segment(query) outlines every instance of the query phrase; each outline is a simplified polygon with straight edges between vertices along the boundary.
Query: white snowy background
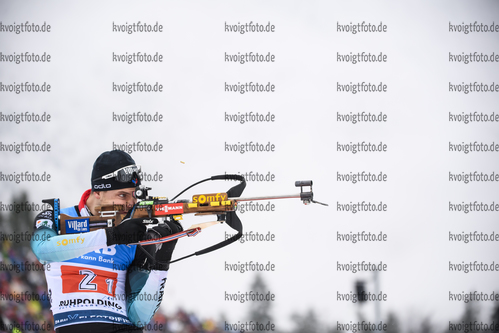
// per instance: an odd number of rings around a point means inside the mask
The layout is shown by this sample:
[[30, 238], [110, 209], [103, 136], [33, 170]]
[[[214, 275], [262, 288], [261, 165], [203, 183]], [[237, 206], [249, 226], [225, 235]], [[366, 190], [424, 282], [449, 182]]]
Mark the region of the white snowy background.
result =
[[[498, 272], [449, 272], [448, 262], [476, 261], [499, 263], [497, 243], [448, 242], [449, 231], [457, 233], [472, 231], [497, 232], [498, 213], [449, 213], [448, 202], [499, 201], [496, 183], [449, 183], [448, 172], [499, 171], [497, 153], [449, 153], [448, 142], [499, 142], [498, 124], [448, 122], [448, 113], [498, 112], [498, 93], [449, 93], [448, 83], [499, 82], [497, 63], [465, 64], [448, 62], [448, 52], [499, 52], [499, 33], [449, 33], [449, 24], [499, 22], [499, 4], [494, 1], [469, 2], [465, 1], [215, 1], [54, 1], [0, 2], [0, 20], [4, 24], [27, 22], [52, 25], [51, 33], [0, 33], [0, 53], [29, 52], [51, 54], [51, 63], [0, 63], [0, 81], [5, 84], [25, 82], [50, 83], [51, 93], [0, 93], [0, 111], [6, 114], [23, 112], [50, 113], [51, 123], [0, 123], [0, 142], [47, 142], [53, 147], [49, 153], [0, 152], [1, 173], [26, 172], [51, 173], [50, 183], [25, 183], [1, 182], [0, 202], [9, 203], [20, 191], [27, 191], [32, 202], [59, 196], [63, 206], [74, 205], [89, 186], [92, 163], [101, 152], [112, 149], [112, 143], [158, 142], [164, 145], [163, 153], [132, 153], [132, 157], [148, 172], [164, 174], [164, 181], [150, 184], [154, 195], [172, 196], [199, 179], [226, 172], [255, 172], [276, 174], [275, 183], [248, 183], [245, 196], [295, 193], [294, 180], [313, 179], [316, 199], [330, 206], [304, 206], [297, 200], [275, 201], [275, 213], [248, 212], [240, 215], [246, 231], [276, 234], [276, 241], [238, 243], [216, 252], [172, 265], [162, 309], [170, 313], [180, 306], [203, 317], [218, 318], [222, 312], [231, 322], [244, 321], [249, 305], [224, 301], [224, 292], [247, 292], [255, 274], [224, 271], [225, 263], [256, 261], [276, 264], [276, 271], [262, 274], [271, 292], [277, 294], [272, 310], [278, 329], [290, 328], [290, 315], [313, 308], [323, 322], [330, 326], [357, 320], [358, 304], [336, 301], [336, 294], [350, 292], [358, 278], [367, 281], [367, 288], [372, 292], [372, 273], [337, 272], [336, 263], [366, 261], [387, 263], [389, 271], [380, 275], [380, 287], [389, 297], [381, 306], [384, 321], [389, 310], [409, 321], [428, 316], [442, 330], [449, 320], [457, 320], [464, 308], [463, 302], [449, 302], [448, 293], [476, 290], [490, 293], [498, 290]], [[177, 257], [221, 240], [228, 227], [213, 227], [195, 238], [182, 240], [177, 244]], [[336, 172], [382, 171], [388, 175], [387, 183], [348, 183], [336, 181]], [[389, 235], [386, 243], [349, 243], [336, 241], [336, 232], [381, 231]], [[387, 203], [388, 213], [349, 213], [336, 211], [336, 202], [365, 201]], [[276, 63], [224, 63], [224, 52], [270, 52], [276, 56]], [[164, 93], [112, 93], [112, 82], [161, 82]], [[388, 63], [365, 64], [337, 63], [336, 53], [363, 52], [388, 54]], [[224, 93], [224, 83], [250, 82], [275, 83], [276, 93]], [[388, 153], [337, 153], [336, 143], [360, 142], [387, 143]], [[388, 93], [338, 93], [336, 83], [362, 82], [387, 83]], [[225, 123], [224, 113], [250, 112], [275, 113], [275, 123]], [[112, 33], [112, 23], [140, 22], [163, 24], [164, 33]], [[337, 123], [336, 113], [363, 112], [388, 114], [388, 123]], [[276, 153], [236, 153], [224, 151], [225, 143], [248, 142], [275, 143]], [[112, 63], [112, 53], [139, 52], [163, 54], [163, 63]], [[112, 113], [139, 112], [163, 114], [162, 123], [113, 123]], [[224, 33], [224, 25], [251, 22], [276, 25], [276, 33]], [[337, 33], [336, 25], [362, 22], [388, 25], [388, 33]], [[229, 185], [222, 182], [208, 184], [186, 195], [225, 191]], [[493, 302], [480, 303], [482, 319], [488, 321]], [[375, 320], [371, 303], [361, 309], [368, 319]], [[186, 216], [184, 227], [202, 219]]]

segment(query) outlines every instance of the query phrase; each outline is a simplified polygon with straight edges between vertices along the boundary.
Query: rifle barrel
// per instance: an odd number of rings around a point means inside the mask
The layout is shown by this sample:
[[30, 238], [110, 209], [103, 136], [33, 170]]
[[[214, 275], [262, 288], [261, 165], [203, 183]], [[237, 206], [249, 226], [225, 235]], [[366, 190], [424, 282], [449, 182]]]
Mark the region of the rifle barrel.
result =
[[229, 198], [229, 200], [232, 200], [237, 202], [242, 201], [248, 201], [267, 200], [281, 199], [296, 198], [300, 198], [300, 194], [296, 194], [292, 195], [270, 196], [253, 197], [241, 198]]

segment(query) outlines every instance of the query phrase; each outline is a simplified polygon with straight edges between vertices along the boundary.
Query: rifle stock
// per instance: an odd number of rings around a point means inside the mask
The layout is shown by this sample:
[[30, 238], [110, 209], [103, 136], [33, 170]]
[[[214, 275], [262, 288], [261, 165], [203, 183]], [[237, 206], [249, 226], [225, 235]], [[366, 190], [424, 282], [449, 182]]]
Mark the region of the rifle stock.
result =
[[[235, 210], [237, 203], [233, 200], [212, 200], [206, 199], [205, 203], [195, 202], [186, 202], [170, 203], [164, 199], [154, 199], [142, 201], [135, 206], [130, 214], [130, 218], [143, 218], [145, 224], [152, 224], [163, 223], [165, 219], [182, 220], [183, 214], [208, 215], [216, 215], [222, 218], [224, 213]], [[79, 217], [73, 217], [63, 214], [59, 216], [60, 229], [59, 234], [87, 232], [116, 226], [121, 223], [123, 219], [126, 215], [122, 213], [126, 208], [122, 205], [109, 205], [96, 208], [100, 215], [99, 216]], [[219, 197], [227, 198], [227, 194], [222, 193]], [[196, 197], [209, 195], [197, 195]]]
[[[236, 175], [220, 175], [202, 181], [218, 179], [233, 180], [240, 180], [240, 184], [235, 186], [225, 193], [215, 193], [194, 195], [191, 201], [181, 200], [174, 202], [169, 202], [165, 197], [147, 197], [147, 192], [150, 188], [138, 188], [136, 192], [143, 200], [137, 203], [129, 214], [124, 213], [127, 209], [122, 205], [110, 205], [96, 208], [100, 216], [80, 217], [71, 217], [63, 214], [59, 215], [59, 234], [77, 233], [86, 232], [117, 226], [126, 217], [143, 219], [145, 224], [151, 225], [164, 223], [165, 219], [174, 220], [182, 220], [183, 214], [208, 215], [217, 215], [217, 221], [222, 222], [226, 220], [226, 212], [237, 211], [237, 205], [239, 201], [284, 199], [291, 198], [300, 198], [305, 204], [314, 203], [328, 205], [313, 200], [312, 181], [295, 181], [295, 186], [301, 189], [300, 193], [292, 195], [270, 196], [243, 198], [239, 197], [245, 185], [244, 179]], [[310, 191], [304, 191], [304, 187], [310, 187]]]

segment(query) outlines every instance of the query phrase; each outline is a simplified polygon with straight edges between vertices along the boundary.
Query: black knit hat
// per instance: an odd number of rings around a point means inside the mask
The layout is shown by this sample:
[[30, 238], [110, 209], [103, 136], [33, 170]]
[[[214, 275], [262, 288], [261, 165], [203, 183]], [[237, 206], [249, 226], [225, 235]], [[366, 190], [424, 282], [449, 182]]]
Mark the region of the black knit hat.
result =
[[[134, 169], [135, 165], [135, 162], [131, 156], [125, 152], [120, 150], [115, 150], [102, 153], [96, 160], [93, 166], [91, 178], [92, 191], [104, 191], [128, 188], [134, 188], [140, 184], [140, 176], [139, 171]], [[133, 166], [125, 171], [133, 170], [135, 172], [125, 179], [115, 176], [104, 179], [101, 178], [114, 172], [128, 166]]]

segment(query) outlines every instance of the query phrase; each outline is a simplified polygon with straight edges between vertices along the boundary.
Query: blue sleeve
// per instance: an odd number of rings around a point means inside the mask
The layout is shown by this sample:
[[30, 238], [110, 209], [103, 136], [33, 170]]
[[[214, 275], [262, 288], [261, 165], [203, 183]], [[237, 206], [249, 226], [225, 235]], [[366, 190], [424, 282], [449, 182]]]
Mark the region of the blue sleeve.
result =
[[51, 262], [58, 262], [68, 260], [102, 248], [107, 247], [107, 240], [105, 232], [103, 229], [86, 233], [67, 235], [57, 235], [56, 231], [50, 228], [41, 226], [35, 231], [31, 240], [31, 246], [32, 250], [40, 262], [44, 264]]
[[68, 260], [102, 248], [107, 247], [107, 237], [103, 229], [86, 233], [59, 235], [58, 236], [54, 222], [53, 211], [47, 209], [36, 216], [34, 226], [35, 230], [31, 240], [31, 247], [38, 260], [43, 264]]
[[163, 297], [165, 284], [167, 279], [167, 275], [168, 271], [147, 270], [136, 267], [132, 267], [128, 272], [127, 281], [127, 304], [128, 318], [138, 327], [143, 327], [149, 323], [161, 304]]

